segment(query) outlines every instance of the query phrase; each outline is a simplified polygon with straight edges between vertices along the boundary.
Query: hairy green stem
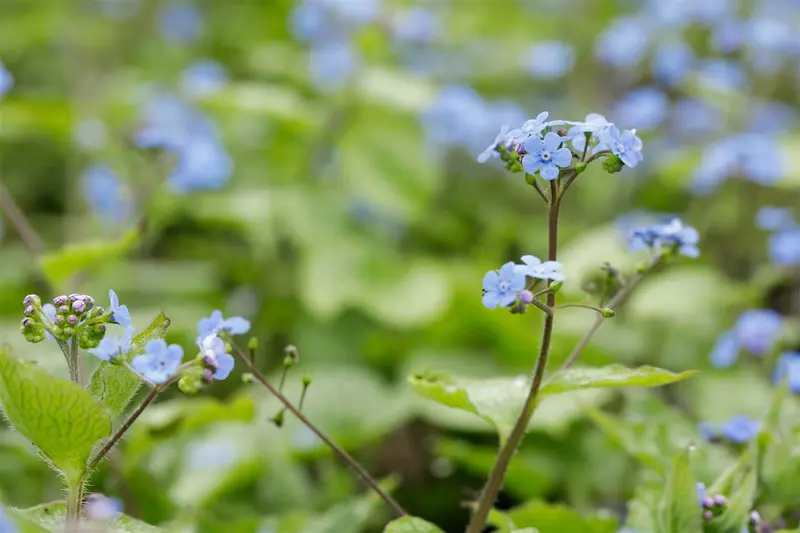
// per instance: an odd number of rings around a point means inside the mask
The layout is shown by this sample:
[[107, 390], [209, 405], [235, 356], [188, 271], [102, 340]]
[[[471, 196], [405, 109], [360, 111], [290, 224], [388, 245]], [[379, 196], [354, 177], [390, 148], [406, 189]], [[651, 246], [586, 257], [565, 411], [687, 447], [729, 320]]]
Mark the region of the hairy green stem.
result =
[[68, 483], [66, 518], [67, 532], [77, 531], [80, 520], [83, 492], [83, 481], [76, 482], [71, 480]]
[[80, 369], [78, 353], [79, 343], [77, 338], [74, 337], [70, 340], [68, 353], [66, 358], [67, 360], [70, 381], [80, 386], [81, 384]]
[[289, 411], [314, 433], [337, 455], [354, 470], [360, 479], [371, 489], [400, 517], [407, 516], [406, 511], [387, 493], [383, 490], [375, 479], [350, 455], [336, 444], [320, 429], [286, 398], [286, 396], [268, 381], [253, 364], [237, 345], [233, 345], [236, 357], [247, 367], [250, 374], [284, 405], [285, 409]]
[[[503, 483], [504, 477], [513, 456], [524, 436], [528, 425], [535, 409], [537, 396], [541, 386], [548, 361], [554, 323], [554, 313], [548, 313], [545, 319], [539, 354], [533, 374], [529, 391], [521, 412], [508, 438], [501, 448], [494, 466], [478, 501], [475, 511], [467, 529], [467, 533], [481, 533]], [[550, 205], [548, 221], [548, 261], [557, 261], [558, 239], [558, 221], [560, 201], [556, 179], [550, 182]], [[546, 305], [551, 309], [555, 306], [556, 294], [550, 291], [547, 295]]]

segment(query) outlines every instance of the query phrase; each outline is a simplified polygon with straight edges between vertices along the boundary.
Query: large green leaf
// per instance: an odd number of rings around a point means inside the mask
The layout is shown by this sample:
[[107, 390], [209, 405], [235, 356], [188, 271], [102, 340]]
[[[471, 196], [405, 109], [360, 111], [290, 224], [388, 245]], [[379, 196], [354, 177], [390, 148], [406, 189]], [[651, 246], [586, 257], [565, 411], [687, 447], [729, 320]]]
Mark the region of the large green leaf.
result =
[[34, 363], [15, 359], [4, 349], [0, 347], [0, 397], [6, 417], [17, 430], [35, 445], [52, 464], [62, 470], [69, 481], [78, 481], [84, 473], [87, 460], [95, 444], [100, 440], [109, 436], [111, 432], [111, 421], [103, 406], [94, 399], [91, 394], [75, 384], [55, 379]]
[[[104, 405], [112, 418], [120, 415], [133, 398], [140, 387], [142, 382], [140, 378], [123, 366], [102, 362], [93, 374], [88, 387], [89, 392]], [[161, 312], [154, 320], [147, 329], [136, 335], [132, 342], [130, 351], [125, 356], [125, 360], [129, 361], [135, 356], [142, 353], [147, 342], [154, 339], [164, 338], [170, 325], [170, 320]]]
[[690, 448], [688, 447], [675, 456], [668, 475], [666, 487], [658, 508], [657, 533], [702, 533], [701, 510], [696, 485], [696, 481], [692, 472], [690, 460]]
[[[463, 410], [477, 415], [494, 425], [503, 440], [509, 435], [520, 413], [529, 391], [529, 379], [522, 376], [514, 378], [487, 378], [481, 379], [457, 377], [442, 373], [425, 372], [411, 375], [409, 381], [416, 392], [422, 396], [447, 406]], [[678, 374], [652, 367], [641, 367], [633, 370], [617, 364], [599, 368], [576, 368], [553, 376], [540, 390], [538, 401], [550, 395], [585, 389], [624, 387], [645, 387], [663, 385], [690, 377], [695, 372], [685, 372]]]
[[[44, 531], [52, 533], [63, 533], [65, 528], [66, 512], [66, 505], [62, 502], [54, 502], [25, 509], [15, 509], [9, 510], [13, 515], [29, 523], [34, 524]], [[145, 523], [125, 515], [121, 515], [108, 525], [107, 529], [102, 530], [107, 533], [158, 533], [163, 531], [162, 529]]]
[[443, 531], [435, 525], [417, 517], [407, 516], [395, 520], [388, 524], [384, 529], [384, 533], [443, 533]]
[[728, 500], [728, 506], [719, 518], [714, 519], [707, 529], [712, 533], [740, 533], [746, 526], [748, 522], [750, 513], [753, 508], [757, 486], [757, 478], [755, 469], [751, 468], [745, 477], [741, 485]]
[[616, 533], [619, 527], [618, 519], [610, 515], [589, 515], [585, 516], [574, 510], [562, 505], [551, 504], [539, 501], [534, 501], [513, 509], [507, 513], [496, 512], [494, 516], [495, 521], [500, 516], [505, 516], [508, 523], [513, 523], [515, 528], [534, 528], [541, 533]]

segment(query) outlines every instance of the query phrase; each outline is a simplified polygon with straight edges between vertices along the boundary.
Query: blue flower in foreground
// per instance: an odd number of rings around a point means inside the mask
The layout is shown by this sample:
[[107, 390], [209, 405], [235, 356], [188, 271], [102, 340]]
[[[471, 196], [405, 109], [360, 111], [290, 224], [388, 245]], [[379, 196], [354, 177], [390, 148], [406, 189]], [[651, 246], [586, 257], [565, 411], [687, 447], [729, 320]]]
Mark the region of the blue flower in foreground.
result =
[[540, 112], [535, 119], [528, 120], [520, 127], [522, 128], [515, 129], [508, 133], [508, 141], [519, 144], [523, 142], [530, 137], [539, 135], [547, 126], [548, 112]]
[[516, 271], [516, 265], [512, 262], [508, 262], [501, 267], [499, 271], [491, 271], [487, 272], [483, 279], [483, 289], [484, 293], [482, 299], [483, 305], [489, 309], [494, 309], [500, 306], [505, 307], [511, 305], [517, 299], [517, 294], [525, 288], [525, 275]]
[[480, 163], [484, 163], [490, 159], [496, 158], [500, 156], [498, 149], [499, 146], [507, 142], [509, 130], [509, 126], [504, 125], [491, 144], [478, 156], [477, 161]]
[[13, 524], [4, 511], [2, 507], [0, 507], [0, 533], [17, 533], [17, 527]]
[[633, 168], [643, 159], [642, 151], [643, 145], [642, 141], [636, 135], [636, 130], [625, 130], [621, 132], [615, 125], [611, 125], [608, 129], [604, 130], [599, 140], [610, 149], [613, 154], [619, 157], [626, 166]]
[[735, 331], [729, 331], [722, 334], [717, 340], [710, 354], [709, 358], [712, 365], [717, 368], [727, 368], [733, 365], [738, 359], [741, 349], [738, 338]]
[[234, 335], [239, 335], [247, 333], [251, 326], [250, 322], [242, 317], [237, 316], [226, 319], [225, 320], [220, 310], [214, 310], [210, 316], [199, 320], [197, 327], [198, 336], [196, 342], [200, 345], [206, 337], [224, 332]]
[[733, 443], [742, 444], [747, 443], [757, 436], [760, 429], [760, 422], [751, 419], [744, 415], [736, 415], [719, 426], [719, 431], [722, 436]]
[[13, 87], [14, 82], [14, 78], [12, 74], [8, 71], [2, 61], [0, 61], [0, 99]]
[[94, 355], [103, 361], [108, 361], [113, 363], [122, 359], [122, 357], [130, 351], [133, 335], [133, 329], [127, 326], [120, 336], [112, 336], [108, 331], [96, 348], [89, 349], [88, 352]]
[[110, 305], [108, 310], [112, 312], [111, 320], [122, 327], [127, 328], [131, 326], [131, 317], [128, 309], [126, 305], [119, 305], [119, 300], [117, 295], [114, 291], [110, 289], [109, 294]]
[[573, 47], [566, 43], [558, 41], [543, 41], [532, 44], [527, 52], [527, 57], [525, 61], [525, 67], [528, 73], [535, 78], [546, 79], [553, 79], [561, 77], [570, 72], [574, 66], [575, 54]]
[[203, 59], [195, 62], [186, 69], [181, 76], [181, 85], [185, 93], [194, 97], [206, 97], [214, 94], [223, 88], [228, 81], [227, 70], [219, 63], [209, 59]]
[[737, 322], [735, 329], [739, 342], [742, 347], [753, 355], [762, 356], [766, 354], [772, 347], [782, 328], [782, 318], [780, 314], [773, 310], [749, 310], [742, 313]]
[[800, 228], [785, 231], [781, 231], [774, 234], [770, 237], [769, 244], [769, 255], [772, 262], [776, 265], [782, 267], [788, 267], [800, 265]]
[[515, 265], [516, 273], [539, 279], [557, 281], [564, 281], [567, 277], [559, 271], [564, 267], [560, 262], [554, 261], [550, 261], [542, 262], [538, 257], [531, 255], [527, 255], [520, 257], [524, 265]]
[[131, 362], [132, 369], [150, 382], [156, 384], [161, 384], [165, 383], [174, 376], [180, 364], [183, 357], [183, 350], [179, 345], [173, 344], [169, 345], [162, 339], [156, 339], [148, 342], [145, 347], [145, 353], [134, 358]]
[[778, 360], [774, 375], [774, 381], [776, 385], [781, 383], [785, 378], [790, 390], [795, 393], [800, 393], [800, 352], [794, 351], [792, 352], [786, 352], [781, 355]]
[[770, 231], [776, 231], [796, 228], [797, 225], [791, 209], [772, 206], [764, 206], [756, 213], [756, 224], [762, 229]]
[[[572, 145], [576, 150], [583, 151], [586, 144], [586, 133], [591, 133], [598, 141], [600, 133], [604, 131], [613, 125], [602, 115], [595, 113], [589, 113], [584, 122], [569, 123], [571, 127], [568, 132], [567, 136], [571, 139]], [[595, 152], [607, 148], [600, 143], [595, 148]]]
[[559, 174], [559, 168], [568, 167], [572, 159], [572, 152], [567, 148], [559, 148], [564, 139], [555, 132], [550, 132], [545, 135], [543, 139], [533, 136], [528, 138], [523, 144], [526, 154], [522, 159], [522, 165], [526, 172], [532, 174], [538, 171], [541, 177], [546, 180], [553, 180], [557, 178]]
[[203, 22], [201, 13], [194, 5], [187, 3], [170, 3], [163, 8], [159, 15], [159, 28], [161, 33], [166, 39], [174, 42], [189, 43], [195, 41], [199, 37], [202, 30]]
[[225, 342], [216, 335], [212, 334], [204, 338], [200, 344], [201, 351], [206, 359], [206, 364], [214, 368], [213, 378], [216, 380], [223, 380], [228, 377], [234, 366], [234, 360], [233, 356], [227, 353]]

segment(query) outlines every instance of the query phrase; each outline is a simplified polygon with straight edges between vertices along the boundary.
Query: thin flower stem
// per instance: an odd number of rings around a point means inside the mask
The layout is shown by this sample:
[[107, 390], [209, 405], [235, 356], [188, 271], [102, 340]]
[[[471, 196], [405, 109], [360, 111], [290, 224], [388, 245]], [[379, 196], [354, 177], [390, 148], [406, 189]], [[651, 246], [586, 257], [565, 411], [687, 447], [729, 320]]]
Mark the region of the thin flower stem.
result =
[[285, 407], [289, 411], [313, 432], [360, 477], [366, 485], [376, 493], [398, 516], [402, 517], [407, 515], [406, 511], [387, 493], [382, 489], [374, 478], [350, 455], [336, 444], [283, 395], [278, 389], [271, 384], [251, 362], [238, 346], [234, 344], [234, 351], [236, 356], [248, 369], [252, 376], [273, 394]]
[[550, 204], [546, 194], [545, 193], [541, 188], [535, 176], [534, 177], [533, 187], [545, 203], [546, 205]]
[[[527, 427], [535, 409], [536, 399], [541, 386], [548, 361], [554, 323], [554, 314], [546, 315], [539, 354], [533, 374], [530, 389], [520, 414], [508, 438], [501, 448], [494, 466], [479, 499], [473, 516], [467, 528], [467, 533], [481, 533], [503, 483], [504, 477], [512, 458], [525, 434]], [[548, 223], [548, 260], [557, 261], [558, 237], [558, 221], [560, 201], [557, 188], [556, 180], [550, 181], [551, 199]], [[547, 306], [552, 309], [555, 305], [556, 294], [550, 291], [547, 295]]]
[[0, 209], [4, 212], [15, 229], [28, 253], [32, 258], [36, 260], [43, 254], [45, 249], [41, 240], [37, 233], [29, 222], [23, 211], [12, 197], [7, 187], [0, 180]]
[[554, 309], [575, 308], [581, 308], [591, 310], [601, 315], [602, 319], [606, 317], [602, 317], [603, 309], [595, 306], [583, 304], [572, 303], [570, 304], [564, 304], [556, 306]]
[[140, 416], [144, 411], [156, 398], [166, 385], [152, 388], [148, 395], [137, 408], [125, 421], [117, 430], [113, 436], [95, 456], [88, 467], [88, 472], [92, 472], [99, 464], [102, 460], [119, 441], [132, 425]]
[[550, 315], [553, 313], [553, 309], [549, 307], [549, 306], [535, 298], [534, 298], [532, 302], [530, 303], [533, 305], [544, 312], [545, 314]]
[[[657, 255], [653, 259], [645, 268], [622, 287], [608, 303], [607, 307], [614, 310], [628, 297], [645, 276], [657, 266], [663, 259], [663, 255]], [[602, 315], [597, 317], [591, 328], [586, 333], [566, 359], [558, 372], [562, 372], [570, 368], [578, 357], [589, 343], [594, 335], [600, 328], [605, 320]]]

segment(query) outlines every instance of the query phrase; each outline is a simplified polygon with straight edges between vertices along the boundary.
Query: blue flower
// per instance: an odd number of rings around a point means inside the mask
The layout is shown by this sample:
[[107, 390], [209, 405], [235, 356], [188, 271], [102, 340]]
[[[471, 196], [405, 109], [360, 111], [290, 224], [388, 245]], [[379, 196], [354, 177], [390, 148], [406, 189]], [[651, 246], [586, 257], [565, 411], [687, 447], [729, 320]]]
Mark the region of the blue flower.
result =
[[218, 334], [221, 332], [226, 332], [232, 335], [238, 335], [247, 333], [251, 326], [250, 322], [242, 317], [237, 316], [226, 319], [225, 320], [220, 310], [214, 310], [210, 316], [202, 319], [198, 322], [197, 327], [198, 336], [196, 342], [200, 345], [206, 337]]
[[722, 436], [733, 443], [742, 444], [747, 443], [757, 436], [760, 429], [760, 422], [751, 419], [744, 415], [736, 415], [719, 426], [719, 431]]
[[125, 328], [131, 327], [131, 317], [128, 309], [126, 305], [119, 305], [119, 300], [117, 295], [114, 290], [109, 289], [109, 295], [110, 305], [107, 311], [111, 311], [111, 320], [115, 323]]
[[515, 265], [516, 273], [539, 279], [557, 281], [564, 281], [567, 277], [560, 271], [563, 267], [562, 263], [555, 261], [550, 261], [542, 262], [538, 257], [531, 255], [525, 255], [521, 257], [523, 265]]
[[174, 376], [180, 364], [183, 357], [183, 349], [179, 346], [175, 344], [168, 345], [163, 339], [155, 339], [148, 342], [145, 347], [145, 353], [137, 356], [131, 361], [131, 366], [133, 370], [150, 382], [158, 385], [165, 383]]
[[550, 113], [546, 112], [540, 112], [535, 119], [527, 120], [520, 128], [512, 130], [508, 134], [508, 141], [517, 144], [521, 144], [527, 139], [532, 136], [537, 136], [548, 126], [547, 119]]
[[656, 49], [652, 62], [652, 68], [654, 76], [658, 81], [668, 86], [672, 86], [681, 82], [686, 76], [691, 68], [694, 61], [694, 54], [692, 48], [688, 45], [680, 41], [674, 41], [663, 44]]
[[169, 177], [169, 184], [174, 191], [181, 193], [203, 190], [215, 190], [223, 186], [228, 180], [233, 170], [233, 162], [222, 143], [216, 138], [208, 136], [194, 136], [186, 141], [175, 150], [178, 156], [178, 163]]
[[675, 248], [680, 254], [688, 257], [695, 258], [699, 256], [699, 250], [697, 246], [699, 239], [699, 234], [695, 228], [685, 225], [679, 219], [675, 218], [670, 222], [632, 230], [628, 239], [629, 250], [634, 251], [648, 250], [659, 255], [664, 247]]
[[572, 159], [572, 152], [567, 148], [559, 148], [564, 139], [555, 132], [549, 132], [541, 139], [535, 136], [529, 137], [523, 144], [526, 154], [522, 159], [522, 165], [526, 172], [532, 174], [538, 171], [540, 176], [546, 180], [554, 180], [559, 176], [559, 168], [569, 167]]
[[699, 503], [702, 507], [704, 501], [708, 498], [706, 487], [703, 483], [698, 482], [696, 485], [696, 491]]
[[769, 352], [776, 340], [782, 328], [782, 316], [774, 310], [749, 310], [742, 313], [737, 321], [735, 329], [739, 343], [742, 347], [753, 355], [762, 356]]
[[0, 61], [0, 98], [2, 98], [6, 93], [10, 91], [14, 84], [14, 78], [12, 74], [8, 71], [2, 61]]
[[595, 53], [600, 60], [615, 67], [634, 67], [640, 62], [644, 55], [650, 42], [651, 30], [647, 21], [639, 17], [632, 16], [617, 19], [601, 33], [595, 44]]
[[290, 16], [290, 24], [292, 33], [296, 39], [307, 41], [313, 41], [323, 36], [329, 26], [328, 19], [326, 12], [318, 2], [303, 1], [295, 7]]
[[169, 41], [184, 43], [190, 43], [196, 41], [199, 37], [203, 28], [203, 21], [201, 13], [194, 5], [187, 3], [170, 3], [163, 7], [159, 15], [159, 28], [162, 35]]
[[392, 27], [395, 38], [399, 41], [404, 42], [429, 43], [434, 42], [441, 33], [441, 21], [436, 13], [426, 8], [417, 6], [399, 11], [394, 17]]
[[676, 102], [673, 106], [670, 115], [670, 124], [675, 133], [679, 135], [698, 135], [707, 134], [719, 130], [723, 123], [721, 119], [721, 113], [711, 105], [703, 100], [691, 98], [687, 98]]
[[202, 59], [191, 64], [181, 75], [181, 84], [184, 92], [193, 97], [206, 97], [215, 94], [227, 84], [228, 80], [227, 72], [221, 64], [215, 61], [208, 59]]
[[627, 167], [634, 168], [643, 158], [642, 152], [643, 145], [642, 141], [636, 135], [636, 130], [624, 130], [622, 133], [615, 125], [611, 125], [608, 129], [604, 130], [600, 138], [600, 142], [609, 147], [612, 153], [620, 158]]
[[788, 267], [800, 265], [800, 228], [776, 232], [770, 237], [769, 244], [769, 255], [772, 262], [776, 265], [782, 267]]
[[698, 424], [698, 432], [704, 439], [709, 440], [715, 440], [718, 436], [718, 432], [714, 425], [708, 421], [703, 421]]
[[762, 229], [770, 231], [777, 231], [797, 228], [797, 224], [790, 208], [781, 208], [773, 206], [764, 206], [756, 213], [756, 223]]
[[491, 144], [478, 156], [477, 161], [480, 163], [484, 163], [490, 159], [499, 157], [498, 147], [501, 145], [506, 143], [508, 138], [509, 126], [504, 125]]
[[0, 507], [0, 533], [17, 533], [18, 531], [17, 527], [5, 513], [2, 507]]
[[98, 493], [94, 493], [87, 496], [84, 505], [84, 513], [89, 520], [98, 521], [105, 521], [114, 519], [122, 513], [123, 509], [122, 503], [117, 498], [110, 498]]
[[558, 41], [544, 41], [535, 43], [528, 48], [525, 63], [525, 67], [528, 73], [535, 78], [546, 79], [555, 79], [563, 76], [571, 71], [574, 65], [575, 57], [575, 53], [573, 47], [566, 43]]
[[636, 125], [638, 129], [651, 129], [659, 126], [667, 116], [669, 109], [669, 100], [663, 92], [653, 87], [644, 87], [633, 90], [622, 97], [615, 106], [612, 115], [617, 123], [628, 125]]
[[785, 378], [789, 388], [793, 393], [800, 393], [800, 352], [786, 352], [781, 355], [778, 360], [774, 375], [774, 384], [780, 384]]
[[132, 208], [132, 201], [129, 189], [117, 175], [112, 168], [104, 164], [92, 164], [82, 172], [80, 178], [84, 197], [95, 213], [104, 220], [114, 222], [122, 222], [130, 216]]
[[108, 331], [96, 348], [89, 349], [88, 352], [99, 358], [100, 360], [114, 363], [122, 360], [124, 356], [131, 350], [131, 346], [133, 335], [133, 329], [127, 326], [119, 337], [112, 337]]
[[719, 59], [707, 60], [700, 64], [697, 69], [697, 78], [700, 83], [711, 90], [722, 92], [734, 92], [742, 90], [747, 81], [747, 76], [743, 70], [736, 64], [730, 61]]
[[234, 366], [234, 360], [233, 356], [227, 353], [225, 342], [216, 335], [212, 334], [204, 338], [199, 345], [204, 357], [211, 360], [215, 369], [213, 376], [214, 380], [223, 380], [228, 377]]
[[505, 307], [511, 305], [517, 299], [517, 294], [525, 288], [525, 275], [517, 272], [513, 262], [508, 262], [501, 267], [499, 271], [491, 271], [487, 272], [483, 279], [483, 289], [484, 293], [482, 299], [483, 305], [489, 309], [494, 309], [500, 306]]
[[342, 39], [334, 39], [314, 46], [309, 52], [308, 59], [311, 78], [317, 88], [322, 91], [334, 91], [340, 89], [347, 82], [360, 66], [361, 60], [357, 52], [349, 41]]
[[727, 368], [732, 366], [738, 359], [741, 349], [738, 338], [735, 331], [729, 331], [722, 334], [717, 340], [713, 348], [709, 357], [712, 365], [717, 368]]

